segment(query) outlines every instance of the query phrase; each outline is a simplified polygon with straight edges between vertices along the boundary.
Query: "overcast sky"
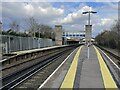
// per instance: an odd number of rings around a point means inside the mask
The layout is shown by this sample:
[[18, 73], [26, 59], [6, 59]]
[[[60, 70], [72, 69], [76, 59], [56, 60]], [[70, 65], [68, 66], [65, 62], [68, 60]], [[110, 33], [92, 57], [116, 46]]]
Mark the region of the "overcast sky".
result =
[[87, 24], [88, 16], [89, 15], [82, 15], [82, 12], [85, 11], [92, 10], [97, 12], [97, 14], [92, 14], [91, 17], [91, 22], [93, 26], [93, 37], [94, 37], [99, 33], [104, 30], [108, 29], [109, 31], [110, 27], [116, 22], [114, 21], [118, 19], [118, 2], [36, 2], [27, 2], [29, 3], [21, 2], [13, 2], [16, 0], [12, 0], [12, 2], [9, 2], [5, 0], [6, 1], [2, 2], [2, 18], [1, 17], [3, 24], [4, 31], [5, 30], [9, 29], [9, 25], [12, 21], [16, 21], [20, 26], [20, 29], [23, 30], [25, 26], [25, 19], [30, 17], [34, 17], [38, 22], [38, 23], [45, 24], [52, 26], [54, 29], [54, 25], [59, 24], [61, 24], [63, 27], [65, 31], [73, 31], [71, 32], [83, 31], [84, 29], [84, 25]]

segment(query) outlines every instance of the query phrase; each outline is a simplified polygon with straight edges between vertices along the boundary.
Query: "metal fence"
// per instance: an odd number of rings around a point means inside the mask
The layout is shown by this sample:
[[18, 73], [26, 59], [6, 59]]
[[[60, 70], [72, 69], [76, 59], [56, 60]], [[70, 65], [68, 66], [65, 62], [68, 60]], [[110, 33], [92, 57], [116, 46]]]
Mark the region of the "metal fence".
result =
[[24, 50], [35, 49], [40, 48], [53, 46], [54, 45], [54, 41], [51, 40], [53, 39], [46, 39], [40, 38], [28, 37], [24, 37], [12, 36], [8, 35], [10, 36], [6, 35], [0, 35], [1, 40], [2, 39], [1, 43], [2, 42], [0, 46], [1, 48], [2, 46], [2, 52], [0, 53], [10, 53], [11, 52]]

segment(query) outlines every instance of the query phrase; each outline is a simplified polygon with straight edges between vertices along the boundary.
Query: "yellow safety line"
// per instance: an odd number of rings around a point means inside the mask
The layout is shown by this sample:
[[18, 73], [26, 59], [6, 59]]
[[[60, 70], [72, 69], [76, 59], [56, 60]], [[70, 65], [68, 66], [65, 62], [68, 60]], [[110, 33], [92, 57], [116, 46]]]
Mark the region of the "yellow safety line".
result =
[[75, 77], [77, 68], [78, 62], [80, 51], [82, 47], [82, 45], [77, 52], [75, 56], [69, 69], [66, 75], [62, 84], [60, 88], [62, 89], [63, 88], [73, 88], [74, 82]]
[[102, 75], [103, 80], [105, 88], [107, 89], [114, 88], [116, 90], [117, 90], [117, 88], [116, 84], [113, 79], [108, 68], [105, 63], [101, 55], [96, 47], [94, 46], [95, 49], [98, 57], [99, 65], [100, 63], [100, 68]]

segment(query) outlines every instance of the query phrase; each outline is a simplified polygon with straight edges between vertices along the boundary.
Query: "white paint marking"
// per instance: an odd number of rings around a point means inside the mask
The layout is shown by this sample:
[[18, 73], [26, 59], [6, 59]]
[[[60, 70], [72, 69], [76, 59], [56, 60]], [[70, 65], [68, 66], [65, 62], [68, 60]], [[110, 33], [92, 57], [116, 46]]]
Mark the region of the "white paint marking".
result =
[[88, 48], [88, 61], [89, 59], [89, 55], [90, 57], [89, 52], [89, 45]]
[[113, 62], [113, 61], [104, 51], [100, 49], [105, 56], [118, 68], [120, 71], [120, 69], [117, 64]]
[[63, 61], [53, 73], [43, 82], [37, 90], [40, 90], [48, 81], [58, 70], [67, 60], [73, 53], [76, 49]]

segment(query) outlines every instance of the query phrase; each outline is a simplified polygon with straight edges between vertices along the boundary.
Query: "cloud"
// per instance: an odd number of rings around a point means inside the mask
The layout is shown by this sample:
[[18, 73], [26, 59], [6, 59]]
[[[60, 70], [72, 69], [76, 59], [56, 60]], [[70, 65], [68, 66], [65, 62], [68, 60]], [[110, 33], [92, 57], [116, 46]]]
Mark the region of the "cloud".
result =
[[82, 12], [90, 10], [94, 10], [91, 8], [93, 7], [85, 6], [83, 7], [79, 10], [75, 12], [71, 13], [69, 13], [66, 17], [65, 16], [63, 20], [61, 20], [61, 23], [64, 24], [68, 23], [75, 24], [79, 24], [80, 21], [84, 21], [82, 20], [87, 18], [85, 16], [87, 15], [83, 15]]
[[24, 1], [29, 2], [119, 2], [119, 0], [0, 0], [3, 2], [26, 2]]
[[93, 26], [93, 37], [94, 37], [99, 33], [104, 30], [110, 30], [110, 29], [114, 23], [114, 20], [118, 19], [118, 5], [117, 3], [107, 2], [108, 3], [104, 3], [100, 8], [99, 6], [95, 7], [90, 7], [89, 9], [89, 6], [84, 4], [84, 6], [79, 8], [77, 11], [70, 13], [65, 17], [61, 20], [61, 22], [62, 24], [68, 26], [69, 24], [69, 28], [66, 28], [65, 26], [65, 30], [70, 31], [80, 31], [85, 29], [84, 27], [88, 20], [88, 15], [82, 15], [83, 10], [84, 11], [88, 11], [90, 9], [94, 11], [97, 11], [97, 14], [91, 15], [91, 22]]
[[53, 7], [49, 7], [45, 8], [39, 6], [38, 8], [38, 12], [43, 15], [58, 15], [56, 16], [63, 15], [64, 14], [64, 10], [60, 8], [58, 9]]
[[26, 14], [32, 16], [34, 12], [34, 8], [31, 4], [27, 4], [29, 5], [24, 6], [24, 8], [26, 12]]
[[100, 25], [105, 25], [110, 23], [111, 21], [111, 19], [107, 18], [102, 18], [101, 21]]
[[40, 3], [34, 2], [34, 3], [14, 2], [6, 2], [2, 3], [2, 9], [3, 21], [15, 21], [13, 20], [20, 22], [18, 23], [23, 23], [24, 21], [24, 19], [31, 17], [35, 17], [33, 18], [37, 19], [38, 23], [44, 23], [51, 24], [51, 22], [57, 19], [63, 15], [64, 13], [64, 9], [62, 8], [58, 8], [52, 7], [52, 5], [51, 4], [47, 2], [46, 3], [42, 2], [44, 3]]
[[2, 3], [0, 1], [0, 21], [2, 21]]
[[91, 22], [93, 25], [93, 36], [96, 36], [97, 34], [105, 29], [109, 29], [112, 25], [115, 19], [119, 18], [118, 17], [117, 13], [118, 9], [118, 4], [116, 3], [108, 2], [101, 5], [103, 6], [99, 6], [98, 3], [94, 3], [93, 6], [89, 7], [90, 6], [86, 4], [88, 3], [79, 3], [81, 2], [75, 3], [58, 3], [61, 5], [58, 5], [54, 6], [53, 3], [47, 2], [30, 2], [26, 3], [22, 2], [3, 2], [2, 5], [2, 13], [3, 23], [6, 24], [4, 27], [8, 26], [10, 22], [16, 20], [23, 25], [25, 25], [24, 19], [31, 17], [35, 17], [35, 18], [39, 23], [48, 24], [52, 26], [53, 26], [56, 24], [62, 24], [65, 31], [82, 31], [86, 28], [84, 28], [85, 24], [87, 24], [88, 19], [88, 15], [83, 15], [82, 12], [90, 10], [97, 11], [97, 14], [92, 14], [91, 17]]

